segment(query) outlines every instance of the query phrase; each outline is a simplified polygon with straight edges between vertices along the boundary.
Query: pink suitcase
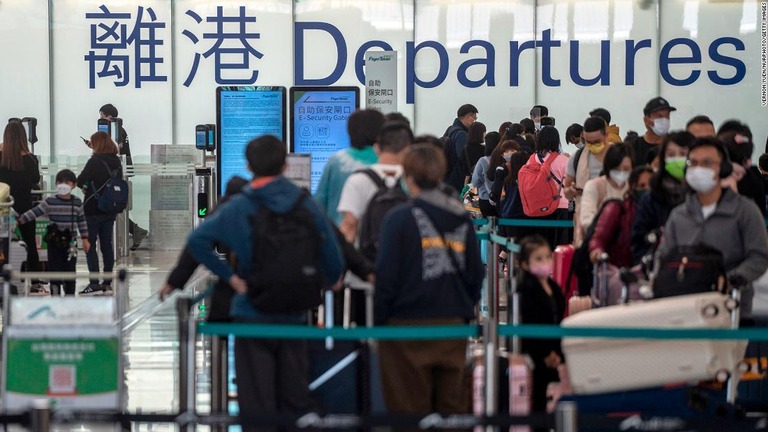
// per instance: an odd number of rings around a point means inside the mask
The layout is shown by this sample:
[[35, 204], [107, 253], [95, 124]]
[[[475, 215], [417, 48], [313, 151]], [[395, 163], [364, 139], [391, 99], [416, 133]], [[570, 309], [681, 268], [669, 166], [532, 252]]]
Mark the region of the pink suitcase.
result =
[[[566, 358], [571, 386], [574, 394], [597, 394], [656, 387], [679, 382], [695, 382], [717, 378], [722, 373], [731, 374], [744, 356], [747, 341], [606, 339], [594, 338], [563, 338], [562, 348]], [[652, 300], [643, 302], [593, 309], [570, 316], [562, 322], [562, 327], [618, 327], [622, 328], [643, 327], [666, 328], [732, 328], [732, 321], [733, 303], [729, 297], [718, 293], [704, 293]]]
[[556, 247], [553, 256], [553, 271], [552, 278], [561, 288], [566, 299], [567, 300], [572, 297], [574, 293], [578, 291], [578, 281], [575, 275], [572, 275], [570, 283], [568, 286], [568, 279], [575, 251], [574, 245], [569, 244], [567, 245], [561, 245]]

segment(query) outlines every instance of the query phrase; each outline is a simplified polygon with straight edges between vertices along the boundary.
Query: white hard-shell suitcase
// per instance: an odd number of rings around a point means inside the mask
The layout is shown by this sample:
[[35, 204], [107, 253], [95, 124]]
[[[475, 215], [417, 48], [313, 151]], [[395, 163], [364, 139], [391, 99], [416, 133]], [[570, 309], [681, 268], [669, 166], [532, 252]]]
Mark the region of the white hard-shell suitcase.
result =
[[[610, 339], [598, 338], [563, 338], [562, 345], [574, 394], [596, 394], [656, 387], [672, 383], [693, 382], [718, 378], [724, 372], [731, 374], [744, 357], [747, 341]], [[607, 327], [630, 328], [644, 327], [681, 329], [694, 328], [726, 329], [732, 327], [733, 302], [730, 297], [717, 293], [704, 293], [652, 300], [645, 302], [613, 306], [585, 311], [567, 318], [562, 323], [562, 327]]]

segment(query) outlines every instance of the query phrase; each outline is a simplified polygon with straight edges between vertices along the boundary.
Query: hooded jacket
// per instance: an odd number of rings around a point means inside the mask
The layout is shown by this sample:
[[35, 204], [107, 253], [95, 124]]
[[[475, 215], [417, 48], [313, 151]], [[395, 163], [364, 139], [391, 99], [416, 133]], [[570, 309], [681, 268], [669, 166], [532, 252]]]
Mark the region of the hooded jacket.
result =
[[[234, 273], [244, 278], [252, 271], [253, 228], [250, 223], [251, 218], [257, 216], [262, 205], [279, 214], [286, 214], [300, 197], [300, 189], [281, 175], [265, 185], [257, 188], [249, 187], [220, 208], [198, 228], [190, 234], [187, 244], [189, 251], [194, 259], [204, 265], [220, 278], [227, 281]], [[315, 216], [315, 224], [321, 237], [320, 268], [326, 282], [330, 285], [340, 278], [344, 265], [339, 245], [326, 217], [312, 199], [306, 199], [303, 206]], [[251, 317], [264, 315], [253, 308], [245, 295], [235, 295], [232, 301], [231, 315], [238, 317]], [[225, 262], [220, 260], [214, 250], [216, 244], [222, 245], [234, 253], [237, 258], [237, 268], [233, 269]]]
[[[685, 203], [677, 207], [672, 211], [665, 227], [663, 239], [657, 255], [661, 260], [677, 246], [705, 244], [721, 251], [724, 261], [724, 266], [728, 276], [740, 276], [750, 283], [759, 278], [768, 268], [768, 237], [763, 219], [760, 211], [752, 201], [725, 188], [712, 216], [704, 220], [702, 212], [702, 208], [696, 194], [692, 193], [687, 196]], [[748, 288], [742, 292], [742, 312], [748, 315], [751, 311], [752, 289]]]
[[624, 143], [620, 135], [620, 128], [614, 124], [606, 127], [607, 142], [610, 144], [617, 144]]
[[[460, 317], [468, 320], [474, 318], [474, 307], [480, 297], [480, 291], [484, 274], [484, 268], [480, 258], [479, 248], [472, 223], [462, 205], [456, 200], [436, 190], [422, 192], [414, 201], [396, 207], [384, 219], [376, 268], [375, 321], [379, 324], [385, 324], [390, 318], [415, 319]], [[453, 251], [459, 269], [453, 263], [441, 237], [441, 232]]]

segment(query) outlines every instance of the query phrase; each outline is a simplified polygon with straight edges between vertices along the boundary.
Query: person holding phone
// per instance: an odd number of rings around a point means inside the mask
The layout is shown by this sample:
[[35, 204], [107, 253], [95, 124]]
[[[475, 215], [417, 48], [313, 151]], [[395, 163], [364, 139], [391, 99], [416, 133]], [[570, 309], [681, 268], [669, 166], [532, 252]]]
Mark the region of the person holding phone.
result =
[[[127, 131], [121, 125], [118, 134], [117, 146], [119, 155], [126, 155], [126, 165], [132, 166], [132, 158]], [[129, 233], [133, 239], [131, 250], [136, 251], [139, 247], [144, 239], [148, 235], [148, 231], [138, 226], [134, 221], [129, 218]], [[100, 119], [111, 120], [118, 117], [118, 110], [113, 104], [106, 104], [99, 109]], [[85, 144], [88, 144], [87, 139]]]

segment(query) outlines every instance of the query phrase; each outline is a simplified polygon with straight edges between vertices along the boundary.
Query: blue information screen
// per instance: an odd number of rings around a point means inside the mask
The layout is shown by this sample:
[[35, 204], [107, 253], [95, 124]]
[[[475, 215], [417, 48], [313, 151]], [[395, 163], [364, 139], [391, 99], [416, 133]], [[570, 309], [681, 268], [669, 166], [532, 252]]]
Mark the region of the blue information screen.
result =
[[293, 149], [294, 154], [311, 154], [311, 192], [315, 192], [327, 160], [335, 153], [350, 146], [350, 140], [347, 130], [347, 121], [349, 117], [359, 106], [359, 87], [292, 87], [291, 92], [291, 125]]
[[266, 135], [273, 135], [285, 142], [286, 128], [286, 87], [245, 86], [225, 86], [217, 88], [217, 117], [218, 149], [217, 166], [219, 191], [222, 196], [228, 181], [236, 175], [248, 179], [252, 178], [245, 155], [246, 146], [252, 139]]

